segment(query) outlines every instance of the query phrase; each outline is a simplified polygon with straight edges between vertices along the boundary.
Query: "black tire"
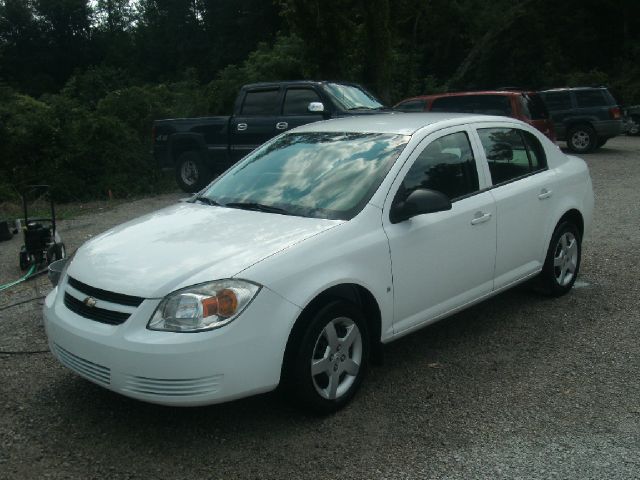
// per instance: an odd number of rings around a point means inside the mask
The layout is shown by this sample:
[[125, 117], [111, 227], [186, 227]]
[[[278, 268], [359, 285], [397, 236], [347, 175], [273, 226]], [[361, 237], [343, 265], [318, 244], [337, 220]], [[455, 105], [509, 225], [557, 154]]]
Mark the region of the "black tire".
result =
[[636, 115], [632, 115], [630, 121], [629, 127], [627, 131], [627, 135], [634, 136], [639, 136], [640, 134], [640, 116]]
[[60, 260], [66, 258], [66, 249], [64, 243], [56, 243], [50, 247], [47, 251], [47, 264], [51, 264], [55, 261]]
[[178, 158], [175, 169], [176, 181], [180, 188], [187, 193], [193, 193], [200, 190], [208, 184], [212, 177], [211, 173], [199, 153], [195, 151], [185, 151]]
[[599, 148], [605, 145], [609, 139], [610, 138], [604, 137], [599, 137], [598, 140], [597, 144], [597, 148]]
[[[319, 310], [308, 319], [301, 318], [302, 328], [287, 353], [283, 380], [286, 393], [296, 400], [299, 406], [318, 414], [329, 414], [341, 409], [352, 399], [360, 385], [369, 365], [370, 346], [369, 335], [366, 322], [360, 310], [352, 304], [345, 301], [336, 299], [331, 301]], [[333, 348], [328, 340], [326, 332], [331, 330], [330, 324], [334, 326], [336, 335]], [[315, 375], [311, 374], [314, 358], [321, 372]], [[355, 365], [359, 365], [353, 376], [347, 371]]]
[[[576, 225], [570, 222], [563, 221], [555, 229], [550, 242], [542, 271], [539, 276], [539, 283], [544, 293], [554, 297], [559, 297], [569, 292], [573, 286], [575, 282], [579, 272], [581, 261], [581, 238], [580, 233]], [[573, 251], [571, 245], [572, 238], [575, 242], [575, 258], [573, 258]], [[571, 265], [573, 265], [573, 272], [571, 272]], [[566, 274], [562, 273], [566, 267]], [[571, 273], [570, 278], [565, 275]], [[572, 254], [568, 254], [569, 250]]]
[[23, 246], [19, 254], [19, 264], [20, 268], [22, 271], [26, 271], [30, 266], [32, 262], [31, 261], [28, 254], [24, 248]]
[[568, 131], [566, 139], [567, 146], [570, 151], [576, 153], [583, 154], [592, 152], [597, 147], [598, 139], [595, 130], [590, 125], [584, 124], [572, 126]]

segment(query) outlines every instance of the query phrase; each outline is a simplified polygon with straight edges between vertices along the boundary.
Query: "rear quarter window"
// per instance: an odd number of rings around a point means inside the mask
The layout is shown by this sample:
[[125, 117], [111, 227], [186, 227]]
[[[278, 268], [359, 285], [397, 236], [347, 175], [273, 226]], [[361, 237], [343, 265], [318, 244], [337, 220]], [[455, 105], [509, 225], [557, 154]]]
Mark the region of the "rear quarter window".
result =
[[571, 98], [569, 92], [549, 92], [544, 94], [544, 100], [548, 109], [554, 111], [568, 110], [572, 108]]
[[535, 120], [541, 120], [548, 119], [549, 117], [548, 111], [546, 106], [540, 95], [536, 94], [524, 94], [520, 97], [523, 104], [525, 112], [528, 112], [528, 118]]

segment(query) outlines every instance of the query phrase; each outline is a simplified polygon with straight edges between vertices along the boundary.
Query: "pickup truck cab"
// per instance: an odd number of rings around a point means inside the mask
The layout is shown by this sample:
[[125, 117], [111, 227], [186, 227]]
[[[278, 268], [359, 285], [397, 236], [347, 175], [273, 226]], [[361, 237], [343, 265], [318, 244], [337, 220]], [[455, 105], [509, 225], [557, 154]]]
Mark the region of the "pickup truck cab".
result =
[[281, 82], [248, 84], [242, 87], [236, 99], [233, 116], [222, 116], [159, 120], [153, 123], [153, 155], [160, 168], [175, 170], [177, 183], [184, 192], [195, 192], [203, 188], [216, 175], [224, 171], [267, 140], [285, 131], [305, 124], [332, 118], [381, 112], [385, 108], [381, 102], [361, 86], [351, 83], [320, 81], [289, 81]]

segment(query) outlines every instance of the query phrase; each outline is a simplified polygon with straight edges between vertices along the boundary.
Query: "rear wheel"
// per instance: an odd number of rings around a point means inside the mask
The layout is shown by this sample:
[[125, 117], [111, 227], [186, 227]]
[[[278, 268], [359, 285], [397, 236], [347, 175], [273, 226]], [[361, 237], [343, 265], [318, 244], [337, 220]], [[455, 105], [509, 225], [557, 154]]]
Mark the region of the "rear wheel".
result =
[[176, 180], [180, 188], [187, 193], [193, 193], [198, 191], [207, 185], [212, 176], [209, 170], [198, 152], [194, 151], [189, 151], [181, 153], [176, 164]]
[[578, 228], [572, 222], [562, 222], [556, 227], [549, 246], [544, 266], [539, 278], [542, 287], [545, 292], [552, 296], [561, 296], [569, 292], [575, 283], [579, 270], [581, 262], [581, 238]]
[[289, 364], [286, 369], [286, 382], [289, 390], [303, 406], [317, 413], [325, 414], [337, 411], [348, 403], [359, 388], [368, 366], [370, 346], [367, 326], [363, 316], [359, 309], [353, 305], [342, 300], [334, 300], [318, 311], [306, 325], [298, 342], [291, 347], [295, 350], [289, 356]]
[[589, 153], [597, 147], [597, 136], [595, 130], [590, 126], [585, 124], [571, 127], [568, 131], [567, 140], [567, 146], [569, 150], [575, 153]]

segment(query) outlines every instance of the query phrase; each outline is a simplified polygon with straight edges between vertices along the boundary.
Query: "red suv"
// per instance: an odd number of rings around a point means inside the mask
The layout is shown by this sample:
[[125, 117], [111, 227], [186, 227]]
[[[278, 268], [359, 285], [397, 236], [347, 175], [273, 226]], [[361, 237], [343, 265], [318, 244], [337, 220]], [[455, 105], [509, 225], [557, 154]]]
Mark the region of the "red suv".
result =
[[419, 96], [403, 100], [393, 107], [395, 111], [410, 112], [450, 112], [473, 113], [506, 116], [516, 118], [532, 125], [553, 141], [557, 140], [556, 135], [545, 104], [541, 97], [535, 92], [515, 91], [506, 90], [502, 91], [496, 91], [458, 92]]

